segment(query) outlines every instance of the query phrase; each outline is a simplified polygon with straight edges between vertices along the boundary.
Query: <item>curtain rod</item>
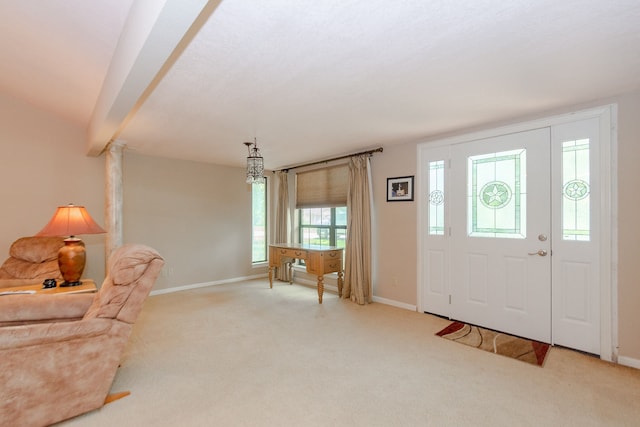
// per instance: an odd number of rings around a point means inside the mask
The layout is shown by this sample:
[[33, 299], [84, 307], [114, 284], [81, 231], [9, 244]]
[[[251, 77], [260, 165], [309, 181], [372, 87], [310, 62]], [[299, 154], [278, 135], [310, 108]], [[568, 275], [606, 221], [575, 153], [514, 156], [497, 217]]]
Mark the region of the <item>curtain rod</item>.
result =
[[383, 148], [380, 147], [375, 149], [357, 153], [337, 157], [324, 160], [307, 163], [277, 170], [272, 171], [275, 172], [273, 173], [282, 171], [287, 172], [290, 170], [314, 165], [321, 164], [343, 159], [350, 158], [355, 156], [364, 155], [371, 155], [377, 152], [383, 152]]

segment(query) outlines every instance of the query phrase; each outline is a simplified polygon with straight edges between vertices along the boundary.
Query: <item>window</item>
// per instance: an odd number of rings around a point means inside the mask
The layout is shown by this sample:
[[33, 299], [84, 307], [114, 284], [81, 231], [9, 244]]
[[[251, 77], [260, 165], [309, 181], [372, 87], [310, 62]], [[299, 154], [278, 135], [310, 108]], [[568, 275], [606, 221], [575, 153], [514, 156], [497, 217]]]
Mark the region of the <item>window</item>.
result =
[[336, 246], [344, 248], [346, 245], [347, 221], [347, 206], [337, 207], [304, 208], [298, 210], [299, 224], [299, 242], [303, 244], [325, 246]]
[[252, 263], [259, 263], [267, 261], [267, 210], [267, 186], [265, 177], [264, 183], [252, 183]]
[[521, 239], [526, 237], [526, 149], [515, 150], [472, 156], [468, 158], [468, 235], [473, 237], [516, 238]]
[[429, 162], [429, 194], [428, 198], [429, 204], [429, 235], [444, 235], [444, 205], [445, 201], [444, 184], [444, 160], [435, 161]]
[[590, 241], [590, 164], [589, 139], [580, 140], [563, 142], [563, 157], [562, 164], [563, 186], [562, 210], [563, 232], [563, 240], [578, 241]]
[[348, 168], [346, 164], [296, 173], [296, 205], [298, 217], [298, 242], [305, 245], [345, 247], [347, 234], [347, 208]]

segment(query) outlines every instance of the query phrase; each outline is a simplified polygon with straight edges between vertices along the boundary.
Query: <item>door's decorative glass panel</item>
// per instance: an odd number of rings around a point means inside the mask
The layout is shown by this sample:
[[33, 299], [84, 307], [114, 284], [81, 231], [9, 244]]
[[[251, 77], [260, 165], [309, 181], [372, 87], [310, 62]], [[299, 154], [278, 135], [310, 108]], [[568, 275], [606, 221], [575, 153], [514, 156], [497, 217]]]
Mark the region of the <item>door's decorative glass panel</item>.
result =
[[590, 241], [590, 190], [589, 139], [582, 139], [573, 141], [565, 141], [562, 145], [563, 150], [562, 171], [563, 192], [562, 205], [563, 231], [563, 240], [584, 241]]
[[480, 200], [482, 204], [491, 209], [498, 209], [507, 205], [511, 199], [512, 193], [510, 186], [504, 182], [496, 181], [492, 181], [484, 185], [480, 191]]
[[515, 238], [526, 238], [526, 149], [508, 151], [472, 156], [468, 158], [468, 235], [474, 237]]
[[444, 205], [445, 200], [444, 185], [444, 160], [429, 162], [429, 235], [444, 235]]

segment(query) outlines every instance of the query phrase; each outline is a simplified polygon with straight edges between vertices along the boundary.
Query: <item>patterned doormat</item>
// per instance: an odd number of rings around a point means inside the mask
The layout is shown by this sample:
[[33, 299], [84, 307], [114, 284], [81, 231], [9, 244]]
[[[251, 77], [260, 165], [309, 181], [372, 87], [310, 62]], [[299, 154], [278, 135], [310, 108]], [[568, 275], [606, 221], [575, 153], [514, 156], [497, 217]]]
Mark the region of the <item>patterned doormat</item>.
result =
[[542, 366], [549, 349], [550, 345], [545, 343], [522, 338], [456, 321], [451, 324], [436, 334], [444, 338], [486, 351], [516, 359], [539, 366]]

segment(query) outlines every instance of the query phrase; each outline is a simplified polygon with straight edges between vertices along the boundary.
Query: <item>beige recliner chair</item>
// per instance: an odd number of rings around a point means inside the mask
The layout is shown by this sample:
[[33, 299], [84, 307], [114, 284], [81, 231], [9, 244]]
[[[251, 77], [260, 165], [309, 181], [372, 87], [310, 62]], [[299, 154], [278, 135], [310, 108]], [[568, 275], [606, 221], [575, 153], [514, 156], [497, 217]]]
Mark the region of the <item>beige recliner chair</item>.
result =
[[[3, 426], [46, 426], [101, 407], [108, 395], [125, 347], [129, 339], [133, 325], [164, 263], [163, 258], [154, 250], [144, 245], [125, 245], [114, 251], [109, 261], [108, 274], [98, 292], [92, 295], [67, 295], [94, 299], [81, 320], [46, 323], [38, 315], [38, 308], [45, 304], [47, 313], [55, 312], [53, 305], [58, 304], [60, 312], [66, 310], [65, 294], [43, 299], [44, 295], [12, 295], [0, 297], [0, 303], [23, 307], [21, 323], [36, 322], [40, 323], [0, 327], [0, 418]], [[3, 318], [3, 311], [0, 305], [0, 321], [11, 321]], [[74, 304], [76, 311], [81, 304]]]

